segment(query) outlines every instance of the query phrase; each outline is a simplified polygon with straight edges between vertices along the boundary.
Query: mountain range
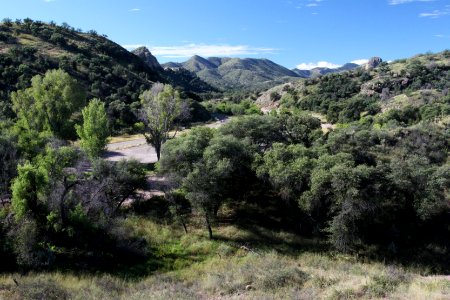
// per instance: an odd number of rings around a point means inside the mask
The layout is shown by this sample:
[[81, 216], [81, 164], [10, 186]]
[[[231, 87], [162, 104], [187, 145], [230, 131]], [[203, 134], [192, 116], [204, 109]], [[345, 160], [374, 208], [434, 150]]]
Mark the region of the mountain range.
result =
[[302, 70], [296, 69], [290, 70], [274, 62], [267, 59], [242, 58], [230, 58], [212, 57], [206, 58], [196, 55], [183, 63], [169, 62], [161, 65], [164, 68], [173, 70], [186, 69], [197, 75], [201, 79], [211, 85], [219, 89], [251, 89], [255, 90], [260, 89], [266, 89], [276, 85], [294, 80], [297, 78], [308, 78], [320, 76], [325, 74], [341, 72], [353, 69], [359, 67], [357, 64], [349, 63], [339, 68], [334, 69], [328, 68], [317, 68], [310, 70]]
[[262, 89], [273, 86], [277, 84], [289, 81], [298, 76], [294, 72], [267, 59], [259, 59], [247, 58], [243, 59], [237, 58], [223, 58], [215, 57], [205, 58], [195, 55], [187, 61], [182, 63], [174, 63], [172, 62], [161, 65], [166, 69], [186, 69], [196, 74], [199, 78], [213, 86], [222, 90], [233, 89]]
[[[0, 80], [0, 98], [7, 98], [10, 91], [24, 87], [34, 75], [43, 73], [51, 68], [62, 68], [80, 81], [87, 89], [90, 95], [111, 102], [118, 100], [129, 104], [138, 100], [139, 91], [149, 87], [153, 82], [158, 81], [169, 83], [186, 91], [190, 94], [204, 94], [218, 91], [237, 90], [265, 90], [280, 84], [302, 78], [316, 77], [325, 74], [346, 71], [359, 66], [355, 64], [348, 64], [336, 69], [318, 68], [311, 70], [290, 70], [268, 59], [205, 57], [195, 56], [182, 63], [169, 62], [161, 65], [147, 48], [141, 47], [130, 52], [107, 38], [93, 31], [83, 32], [70, 28], [26, 19], [22, 24], [1, 24], [0, 41], [0, 62], [6, 73]], [[27, 69], [18, 80], [19, 73], [13, 71], [21, 66]], [[19, 86], [12, 86], [7, 82], [17, 82], [19, 79]]]

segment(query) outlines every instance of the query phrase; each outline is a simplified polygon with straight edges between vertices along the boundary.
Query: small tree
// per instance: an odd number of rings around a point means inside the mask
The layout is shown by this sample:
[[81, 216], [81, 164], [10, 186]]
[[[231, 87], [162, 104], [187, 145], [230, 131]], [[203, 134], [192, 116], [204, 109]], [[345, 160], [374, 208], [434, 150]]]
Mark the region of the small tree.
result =
[[187, 112], [186, 106], [182, 101], [179, 92], [175, 90], [172, 86], [159, 83], [157, 83], [149, 90], [144, 92], [140, 97], [143, 108], [143, 115], [142, 119], [145, 126], [144, 133], [147, 143], [148, 143], [155, 147], [158, 160], [160, 159], [161, 147], [169, 138], [169, 132], [173, 126], [176, 119], [182, 119], [187, 116], [186, 110]]
[[80, 146], [91, 158], [98, 157], [104, 150], [106, 146], [109, 134], [108, 125], [108, 121], [104, 104], [100, 100], [96, 98], [90, 101], [89, 105], [82, 110], [83, 120], [83, 124], [75, 126], [77, 133], [81, 140]]

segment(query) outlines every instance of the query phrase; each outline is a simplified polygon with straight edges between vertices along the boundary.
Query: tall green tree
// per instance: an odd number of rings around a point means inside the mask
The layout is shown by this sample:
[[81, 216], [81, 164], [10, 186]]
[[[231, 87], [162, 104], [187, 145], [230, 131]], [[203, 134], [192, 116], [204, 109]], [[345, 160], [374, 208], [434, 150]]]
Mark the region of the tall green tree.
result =
[[170, 131], [173, 127], [177, 119], [183, 119], [186, 115], [186, 104], [181, 100], [180, 93], [171, 86], [157, 83], [149, 90], [144, 92], [140, 97], [143, 108], [143, 118], [145, 129], [143, 133], [148, 143], [155, 147], [158, 160], [160, 159], [161, 149], [162, 145], [168, 140]]
[[109, 134], [108, 125], [108, 119], [106, 114], [105, 105], [100, 100], [95, 98], [82, 110], [83, 120], [83, 124], [75, 126], [77, 133], [81, 140], [81, 147], [91, 158], [98, 157], [104, 150], [106, 146]]
[[50, 133], [59, 138], [68, 139], [74, 137], [74, 129], [75, 113], [84, 105], [85, 99], [85, 92], [69, 74], [61, 70], [48, 70], [44, 76], [38, 75], [32, 78], [31, 87], [24, 90], [20, 90], [12, 93], [12, 97], [13, 109], [18, 117], [17, 127], [24, 129], [21, 131], [34, 131], [38, 133], [46, 132]]

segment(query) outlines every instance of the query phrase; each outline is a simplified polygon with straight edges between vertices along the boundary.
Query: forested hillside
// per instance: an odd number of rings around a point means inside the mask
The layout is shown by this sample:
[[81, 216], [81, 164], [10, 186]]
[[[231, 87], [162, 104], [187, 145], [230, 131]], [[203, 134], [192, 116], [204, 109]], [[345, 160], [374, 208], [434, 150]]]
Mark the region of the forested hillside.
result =
[[93, 31], [83, 32], [66, 24], [61, 26], [27, 19], [14, 21], [7, 20], [0, 24], [0, 111], [3, 115], [9, 117], [13, 116], [9, 99], [11, 92], [28, 87], [33, 76], [44, 73], [48, 70], [60, 68], [65, 71], [78, 81], [86, 92], [89, 98], [97, 97], [106, 103], [113, 128], [118, 131], [129, 128], [137, 121], [135, 116], [136, 110], [139, 106], [139, 95], [155, 82], [167, 82], [184, 90], [190, 97], [199, 99], [198, 94], [207, 93], [215, 90], [190, 72], [182, 72], [168, 71], [150, 66], [143, 60], [107, 38]]

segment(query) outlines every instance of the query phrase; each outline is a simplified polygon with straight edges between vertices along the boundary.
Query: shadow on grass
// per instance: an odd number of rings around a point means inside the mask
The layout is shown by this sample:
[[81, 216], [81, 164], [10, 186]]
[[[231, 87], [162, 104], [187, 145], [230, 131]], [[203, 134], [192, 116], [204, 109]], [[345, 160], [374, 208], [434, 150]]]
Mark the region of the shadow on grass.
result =
[[[295, 257], [307, 252], [333, 256], [337, 253], [326, 240], [326, 236], [321, 232], [315, 237], [310, 235], [313, 230], [308, 219], [298, 208], [287, 203], [280, 203], [280, 199], [266, 197], [258, 201], [252, 201], [245, 203], [237, 203], [231, 208], [232, 214], [222, 219], [222, 224], [232, 224], [242, 230], [250, 233], [245, 236], [239, 236], [232, 238], [218, 234], [214, 237], [218, 240], [225, 242], [237, 247], [245, 246], [256, 251], [274, 250], [282, 254]], [[403, 246], [392, 252], [388, 245], [384, 246], [375, 246], [367, 245], [349, 254], [355, 257], [358, 261], [391, 264], [416, 269], [425, 274], [450, 274], [450, 260], [449, 249], [444, 246], [431, 243], [427, 245], [418, 244], [413, 247]]]

